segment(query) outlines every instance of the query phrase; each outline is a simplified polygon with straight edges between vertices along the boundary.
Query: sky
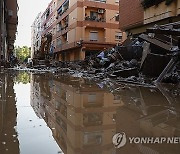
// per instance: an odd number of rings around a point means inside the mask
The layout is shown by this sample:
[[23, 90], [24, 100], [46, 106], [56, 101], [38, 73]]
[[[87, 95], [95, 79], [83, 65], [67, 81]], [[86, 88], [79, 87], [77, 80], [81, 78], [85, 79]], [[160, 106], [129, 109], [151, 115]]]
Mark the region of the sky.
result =
[[16, 38], [15, 45], [19, 46], [23, 46], [25, 45], [29, 47], [31, 46], [31, 26], [32, 24], [39, 12], [43, 12], [51, 1], [52, 0], [18, 0], [19, 9], [18, 14], [18, 25]]

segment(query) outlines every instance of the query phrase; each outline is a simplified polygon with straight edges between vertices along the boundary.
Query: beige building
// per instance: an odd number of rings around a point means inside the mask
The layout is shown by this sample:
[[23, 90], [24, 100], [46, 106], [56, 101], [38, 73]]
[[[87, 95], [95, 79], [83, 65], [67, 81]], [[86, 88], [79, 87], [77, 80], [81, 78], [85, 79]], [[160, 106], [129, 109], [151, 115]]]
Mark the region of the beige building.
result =
[[56, 48], [57, 58], [62, 61], [81, 60], [92, 53], [102, 50], [106, 50], [108, 48], [113, 46], [120, 41], [122, 35], [119, 29], [118, 24], [119, 17], [118, 15], [119, 5], [118, 1], [114, 0], [67, 0], [59, 1], [57, 13], [57, 43]]
[[53, 47], [54, 45], [54, 53], [56, 60], [66, 61], [83, 60], [87, 56], [93, 53], [100, 51], [105, 50], [110, 47], [114, 46], [118, 43], [121, 42], [122, 34], [119, 28], [119, 1], [115, 0], [60, 0], [62, 1], [56, 0], [52, 0], [46, 10], [42, 16], [42, 36], [48, 33], [52, 33], [53, 37], [52, 42]]
[[[40, 88], [40, 94], [44, 99], [41, 107], [44, 110], [45, 114], [44, 118], [48, 125], [52, 130], [54, 138], [59, 145], [63, 152], [68, 154], [89, 153], [93, 152], [106, 154], [113, 153], [115, 150], [111, 140], [116, 131], [116, 112], [118, 107], [123, 106], [123, 104], [119, 97], [101, 89], [97, 86], [93, 85], [89, 85], [82, 80], [77, 81], [77, 78], [67, 77], [60, 77], [59, 79], [55, 79], [46, 81], [48, 86], [42, 83], [46, 82], [41, 80], [39, 85], [45, 85]], [[48, 98], [48, 91], [51, 91], [51, 93]], [[34, 77], [36, 83], [38, 76]], [[33, 95], [35, 97], [37, 96]]]
[[35, 56], [38, 52], [40, 48], [41, 44], [41, 31], [42, 33], [41, 26], [41, 17], [42, 13], [40, 12], [37, 16], [33, 23], [31, 27], [31, 58], [34, 58], [34, 54]]
[[[179, 125], [180, 125], [179, 114], [179, 103], [180, 97], [178, 96], [174, 98], [173, 94], [164, 96], [163, 91], [159, 91], [157, 88], [153, 88], [128, 86], [119, 87], [119, 90], [114, 94], [104, 89], [99, 88], [98, 85], [80, 78], [75, 78], [68, 76], [63, 76], [55, 78], [50, 75], [41, 75], [41, 77], [37, 75], [33, 75], [33, 82], [38, 84], [40, 88], [39, 94], [41, 97], [40, 109], [35, 111], [39, 112], [44, 111], [42, 118], [43, 117], [47, 124], [51, 128], [54, 138], [59, 146], [65, 154], [77, 154], [81, 153], [92, 154], [131, 153], [135, 154], [144, 153], [162, 153], [166, 151], [169, 153], [179, 153], [180, 148], [178, 144], [131, 144], [127, 143], [123, 148], [114, 148], [112, 141], [112, 136], [118, 132], [125, 132], [128, 137], [154, 137], [163, 136], [168, 137], [179, 136], [180, 132]], [[171, 87], [173, 92], [178, 87]], [[165, 86], [161, 89], [166, 89], [169, 87]], [[39, 95], [31, 95], [36, 98]]]

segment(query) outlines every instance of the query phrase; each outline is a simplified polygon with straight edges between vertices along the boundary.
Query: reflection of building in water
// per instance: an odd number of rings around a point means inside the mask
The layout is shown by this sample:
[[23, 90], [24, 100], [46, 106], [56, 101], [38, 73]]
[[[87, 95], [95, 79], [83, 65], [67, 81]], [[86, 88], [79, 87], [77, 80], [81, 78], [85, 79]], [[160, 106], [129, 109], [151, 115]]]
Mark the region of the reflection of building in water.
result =
[[[82, 79], [81, 82], [78, 78], [74, 78], [68, 79], [68, 77], [60, 77], [62, 78], [51, 80], [45, 80], [47, 81], [40, 80], [40, 82], [46, 82], [50, 86], [47, 86], [43, 83], [39, 83], [44, 86], [40, 88], [44, 101], [44, 105], [43, 105], [45, 113], [45, 119], [47, 123], [52, 130], [55, 139], [65, 154], [66, 153], [94, 153], [92, 154], [101, 153], [113, 153], [114, 149], [112, 142], [112, 137], [116, 131], [116, 125], [115, 120], [117, 107], [121, 106], [123, 105], [119, 97], [115, 96], [107, 91], [101, 90], [98, 86], [85, 83]], [[39, 76], [34, 76], [34, 80]], [[47, 93], [51, 91], [51, 95]], [[43, 94], [47, 94], [46, 96]]]
[[176, 136], [180, 136], [180, 120], [178, 123], [179, 116], [180, 115], [175, 112], [174, 112], [171, 110], [166, 110], [159, 112], [155, 114], [151, 115], [147, 117], [145, 117], [140, 120], [140, 125], [141, 129], [145, 131], [149, 136], [164, 136], [169, 137]]
[[34, 110], [36, 114], [39, 118], [43, 118], [44, 116], [44, 109], [42, 108], [45, 100], [49, 97], [49, 93], [51, 92], [47, 92], [47, 88], [48, 90], [49, 88], [48, 82], [46, 82], [44, 76], [42, 75], [35, 75], [37, 76], [31, 75], [31, 98], [30, 103]]
[[[180, 100], [179, 95], [173, 96], [168, 95], [166, 91], [165, 92], [161, 86], [161, 90], [153, 88], [146, 88], [125, 86], [117, 88], [119, 89], [116, 95], [108, 92], [107, 90], [103, 90], [99, 88], [95, 84], [91, 84], [79, 78], [65, 77], [67, 76], [52, 79], [47, 76], [38, 76], [34, 75], [33, 80], [40, 87], [37, 91], [41, 97], [38, 112], [44, 118], [48, 125], [52, 130], [55, 139], [65, 154], [66, 153], [86, 153], [97, 154], [101, 153], [105, 154], [118, 153], [131, 153], [135, 154], [144, 153], [169, 153], [178, 154], [180, 150], [180, 146], [171, 144], [166, 145], [162, 144], [127, 144], [122, 148], [115, 150], [112, 144], [112, 136], [117, 132], [125, 132], [128, 137], [176, 136], [180, 136]], [[37, 97], [35, 94], [33, 97]]]
[[11, 78], [9, 74], [7, 75], [1, 74], [1, 80], [2, 82], [0, 88], [1, 92], [0, 93], [0, 132], [0, 154], [19, 154], [19, 142], [17, 138], [17, 133], [15, 129], [16, 123], [17, 110], [16, 109], [15, 95], [13, 87], [13, 81], [12, 76]]
[[[118, 109], [117, 114], [117, 131], [121, 131], [126, 132], [126, 136], [137, 137], [158, 137], [162, 136], [169, 137], [177, 136], [180, 137], [180, 105], [179, 103], [180, 97], [177, 95], [175, 101], [168, 101], [175, 98], [169, 95], [169, 99], [163, 95], [166, 95], [157, 89], [151, 88], [146, 88], [128, 87], [119, 93], [121, 98], [124, 104], [124, 106]], [[180, 146], [177, 144], [143, 144], [145, 145], [139, 144], [133, 145], [127, 144], [124, 148], [120, 149], [122, 153], [162, 153], [169, 153], [178, 154], [180, 150]]]

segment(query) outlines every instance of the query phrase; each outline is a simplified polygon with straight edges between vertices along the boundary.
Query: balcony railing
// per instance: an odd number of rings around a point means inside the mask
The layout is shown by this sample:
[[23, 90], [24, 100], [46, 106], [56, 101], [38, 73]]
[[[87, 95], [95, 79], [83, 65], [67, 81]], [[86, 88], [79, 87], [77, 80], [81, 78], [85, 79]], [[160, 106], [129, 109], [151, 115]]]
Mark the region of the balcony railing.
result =
[[67, 29], [68, 28], [68, 24], [63, 25], [65, 26], [61, 26], [57, 28], [57, 32], [60, 32]]
[[105, 18], [98, 18], [94, 16], [93, 17], [87, 16], [86, 15], [85, 20], [90, 21], [102, 22], [106, 22]]
[[59, 51], [64, 50], [71, 48], [77, 47], [81, 47], [83, 43], [94, 44], [105, 44], [106, 43], [106, 39], [104, 38], [90, 39], [92, 38], [83, 38], [78, 41], [76, 41], [71, 43], [65, 42], [67, 43], [63, 42], [60, 44], [60, 42], [57, 46], [57, 48]]
[[106, 3], [107, 0], [88, 0], [91, 1], [97, 2]]
[[95, 43], [98, 42], [96, 43], [105, 42], [105, 38], [104, 37], [102, 38], [95, 38], [97, 39], [93, 38], [86, 37], [80, 40], [86, 42], [90, 42], [94, 43], [93, 42]]

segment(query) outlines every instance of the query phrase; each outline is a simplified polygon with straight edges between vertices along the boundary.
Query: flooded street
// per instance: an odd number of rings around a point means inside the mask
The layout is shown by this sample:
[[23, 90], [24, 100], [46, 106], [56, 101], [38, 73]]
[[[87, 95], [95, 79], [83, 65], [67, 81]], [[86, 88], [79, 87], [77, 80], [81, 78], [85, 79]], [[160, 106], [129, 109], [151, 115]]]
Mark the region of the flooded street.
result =
[[115, 148], [112, 139], [116, 133], [123, 132], [129, 137], [180, 137], [180, 85], [158, 85], [158, 88], [150, 87], [152, 88], [139, 87], [124, 85], [114, 85], [109, 88], [105, 82], [97, 83], [81, 78], [66, 76], [54, 76], [50, 73], [42, 74], [35, 74], [24, 72], [16, 73], [11, 73], [1, 74], [0, 117], [0, 154], [56, 154], [60, 153], [71, 154], [124, 154], [128, 153], [139, 154], [179, 154], [180, 148], [180, 143], [156, 143], [140, 144], [142, 143], [132, 144], [127, 141], [126, 145], [120, 148]]

